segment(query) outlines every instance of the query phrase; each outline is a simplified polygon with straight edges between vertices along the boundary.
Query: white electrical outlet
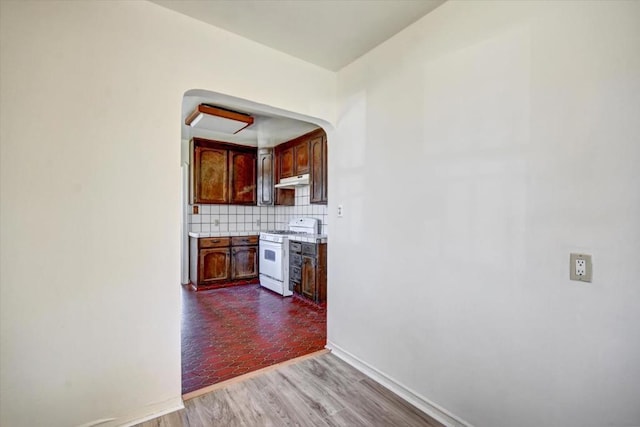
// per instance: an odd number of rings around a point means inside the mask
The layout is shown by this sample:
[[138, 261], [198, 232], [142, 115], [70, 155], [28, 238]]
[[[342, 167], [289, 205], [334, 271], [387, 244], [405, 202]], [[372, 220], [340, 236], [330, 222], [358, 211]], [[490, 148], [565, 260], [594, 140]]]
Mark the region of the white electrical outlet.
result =
[[343, 217], [343, 205], [338, 205], [337, 208], [337, 216], [339, 217]]
[[592, 282], [592, 268], [591, 255], [572, 253], [570, 255], [570, 280], [588, 282]]

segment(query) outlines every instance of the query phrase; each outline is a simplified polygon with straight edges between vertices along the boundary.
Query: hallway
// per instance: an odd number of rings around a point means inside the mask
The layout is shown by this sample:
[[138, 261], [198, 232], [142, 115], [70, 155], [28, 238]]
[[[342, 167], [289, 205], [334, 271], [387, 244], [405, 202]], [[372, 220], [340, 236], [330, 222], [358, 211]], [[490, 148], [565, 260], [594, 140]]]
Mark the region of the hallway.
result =
[[250, 378], [226, 384], [211, 392], [185, 401], [185, 409], [142, 423], [139, 427], [202, 427], [218, 425], [225, 426], [277, 426], [290, 425], [314, 427], [319, 426], [381, 426], [442, 427], [443, 425], [379, 384], [330, 353], [326, 353], [283, 365]]

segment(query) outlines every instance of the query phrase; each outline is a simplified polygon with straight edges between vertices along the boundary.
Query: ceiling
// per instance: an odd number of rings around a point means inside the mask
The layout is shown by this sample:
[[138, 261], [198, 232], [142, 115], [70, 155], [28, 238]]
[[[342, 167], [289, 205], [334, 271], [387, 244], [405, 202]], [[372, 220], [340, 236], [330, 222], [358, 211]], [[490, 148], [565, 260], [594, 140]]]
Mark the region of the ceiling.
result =
[[[332, 71], [337, 71], [442, 4], [444, 0], [188, 0], [150, 0], [155, 3], [204, 22], [226, 30]], [[192, 91], [183, 98], [182, 115], [182, 139], [189, 139], [195, 136], [253, 146], [270, 147], [294, 138], [317, 128], [316, 124], [288, 118], [275, 114], [265, 114], [264, 110], [252, 109], [244, 105], [236, 105], [228, 100], [220, 102], [203, 92]], [[186, 126], [183, 120], [201, 103], [210, 103], [252, 115], [255, 123], [234, 135]]]
[[336, 71], [342, 68], [442, 4], [446, 0], [233, 0], [150, 0], [160, 5], [286, 53], [329, 70]]
[[[182, 139], [188, 140], [194, 137], [199, 137], [250, 146], [272, 147], [295, 138], [318, 128], [316, 124], [289, 118], [276, 114], [265, 113], [263, 109], [253, 108], [239, 104], [235, 104], [227, 99], [222, 102], [202, 91], [194, 90], [184, 96], [182, 106]], [[249, 114], [254, 118], [254, 123], [236, 134], [228, 134], [200, 128], [193, 128], [184, 124], [186, 117], [201, 103], [210, 103], [244, 113]]]

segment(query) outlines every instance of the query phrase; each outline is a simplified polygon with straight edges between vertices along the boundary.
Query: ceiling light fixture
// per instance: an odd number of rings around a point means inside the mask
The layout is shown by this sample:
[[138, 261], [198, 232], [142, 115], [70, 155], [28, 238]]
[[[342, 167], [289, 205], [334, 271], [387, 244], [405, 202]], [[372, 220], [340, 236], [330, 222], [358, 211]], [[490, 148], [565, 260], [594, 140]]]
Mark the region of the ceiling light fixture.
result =
[[200, 104], [185, 120], [185, 124], [189, 126], [230, 134], [235, 134], [254, 123], [254, 119], [250, 115], [207, 104]]

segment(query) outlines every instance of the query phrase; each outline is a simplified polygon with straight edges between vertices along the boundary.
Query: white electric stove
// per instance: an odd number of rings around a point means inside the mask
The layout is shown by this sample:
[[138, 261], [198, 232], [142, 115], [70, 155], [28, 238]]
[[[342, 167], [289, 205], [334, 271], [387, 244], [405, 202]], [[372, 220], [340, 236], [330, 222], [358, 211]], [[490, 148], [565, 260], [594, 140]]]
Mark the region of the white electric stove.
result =
[[290, 296], [293, 294], [289, 284], [289, 248], [288, 237], [293, 234], [308, 235], [315, 235], [319, 233], [319, 220], [315, 218], [302, 217], [293, 219], [288, 222], [287, 230], [269, 231], [260, 233], [259, 247], [259, 259], [260, 285], [272, 291], [284, 296]]

